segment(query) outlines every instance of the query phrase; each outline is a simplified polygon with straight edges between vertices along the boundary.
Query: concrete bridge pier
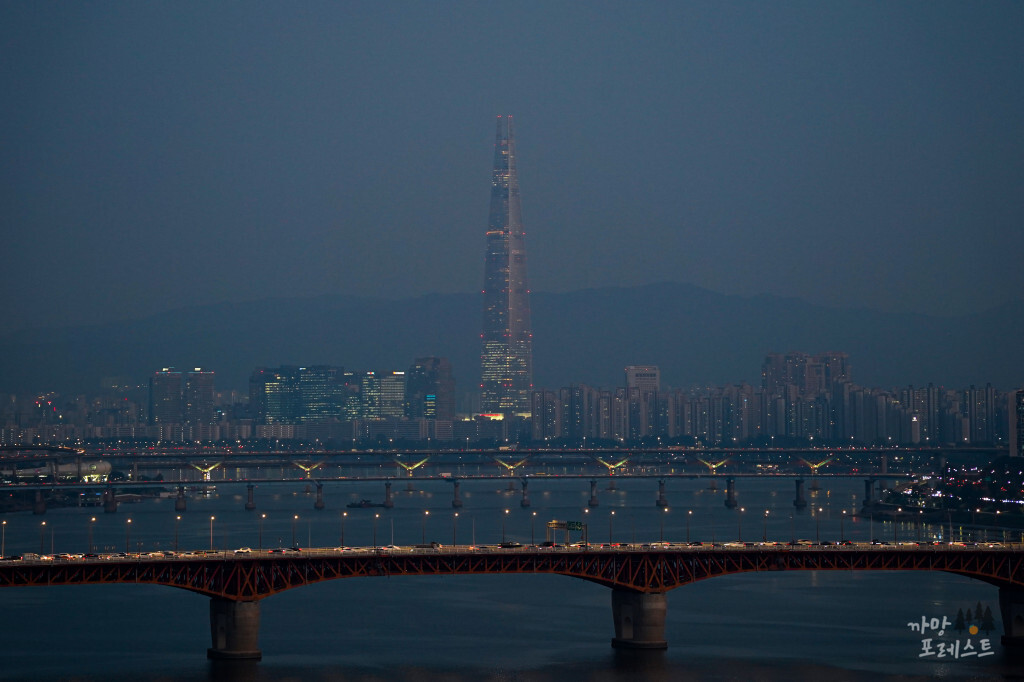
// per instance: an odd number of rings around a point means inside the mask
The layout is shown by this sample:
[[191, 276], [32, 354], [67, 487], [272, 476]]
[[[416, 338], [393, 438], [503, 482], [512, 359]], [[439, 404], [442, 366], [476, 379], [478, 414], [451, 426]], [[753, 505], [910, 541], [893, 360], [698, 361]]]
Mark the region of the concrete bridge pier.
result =
[[252, 511], [256, 509], [254, 498], [254, 492], [255, 484], [247, 484], [247, 500], [244, 506], [245, 510]]
[[460, 484], [458, 480], [453, 479], [453, 491], [452, 508], [460, 508], [463, 506], [463, 502], [460, 496]]
[[667, 611], [667, 593], [644, 593], [624, 589], [612, 588], [612, 606], [615, 634], [611, 642], [613, 648], [622, 649], [667, 649], [668, 645], [665, 636], [665, 626]]
[[595, 507], [599, 506], [599, 501], [597, 495], [597, 484], [596, 480], [591, 480], [590, 485], [591, 492], [590, 494], [590, 498], [588, 502], [588, 507]]
[[807, 507], [807, 502], [804, 493], [804, 483], [803, 479], [796, 479], [795, 484], [796, 488], [795, 493], [795, 497], [792, 505], [797, 509], [803, 509]]
[[872, 479], [867, 479], [864, 481], [865, 489], [863, 504], [864, 507], [870, 507], [873, 503], [873, 491], [874, 483]]
[[999, 587], [999, 602], [1004, 633], [1001, 639], [1003, 646], [1011, 649], [1016, 653], [1024, 653], [1024, 589], [1017, 587]]
[[508, 482], [507, 491], [510, 492], [515, 492], [515, 483], [511, 478]]
[[210, 602], [210, 618], [212, 645], [207, 652], [207, 657], [211, 659], [232, 660], [249, 659], [260, 660], [262, 656], [258, 641], [260, 621], [260, 605], [258, 601], [238, 601], [214, 596]]
[[103, 497], [103, 507], [105, 513], [116, 513], [118, 508], [117, 502], [113, 488], [108, 488], [104, 490]]
[[735, 495], [735, 480], [732, 478], [728, 478], [726, 484], [726, 493], [725, 506], [730, 509], [734, 509], [738, 506]]
[[1002, 617], [1002, 634], [1001, 643], [1016, 655], [1024, 654], [1024, 589], [1017, 587], [999, 587], [999, 612]]
[[656, 500], [656, 506], [661, 507], [667, 507], [668, 503], [665, 494], [665, 480], [659, 480], [659, 489], [658, 496]]
[[521, 480], [522, 490], [522, 498], [520, 504], [522, 508], [528, 508], [531, 504], [528, 493], [528, 479], [524, 478]]
[[610, 474], [608, 485], [606, 490], [611, 491], [617, 491], [616, 482], [615, 478]]
[[383, 505], [386, 508], [393, 508], [394, 504], [393, 502], [391, 489], [392, 485], [391, 481], [385, 481], [385, 499]]
[[314, 503], [314, 509], [318, 511], [322, 511], [325, 507], [323, 496], [323, 483], [316, 483], [316, 499]]
[[175, 512], [183, 512], [187, 510], [187, 505], [184, 486], [178, 486], [177, 495], [175, 501]]
[[41, 490], [36, 490], [32, 509], [33, 515], [42, 515], [46, 513], [47, 507], [45, 499]]

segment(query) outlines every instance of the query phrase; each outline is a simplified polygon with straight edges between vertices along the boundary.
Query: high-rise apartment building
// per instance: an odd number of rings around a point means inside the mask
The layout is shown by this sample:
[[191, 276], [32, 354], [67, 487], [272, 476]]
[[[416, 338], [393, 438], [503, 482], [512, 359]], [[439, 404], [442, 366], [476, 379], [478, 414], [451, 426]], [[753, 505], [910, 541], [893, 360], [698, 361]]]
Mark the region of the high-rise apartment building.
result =
[[152, 374], [149, 383], [149, 423], [154, 425], [161, 424], [182, 424], [184, 414], [183, 403], [183, 392], [182, 373], [172, 368], [165, 368]]
[[481, 412], [489, 414], [529, 416], [532, 385], [532, 333], [526, 263], [525, 235], [523, 230], [512, 117], [498, 116], [489, 218], [486, 241], [483, 324], [481, 338]]
[[630, 439], [641, 438], [658, 432], [658, 396], [660, 389], [660, 371], [657, 366], [649, 365], [626, 366], [625, 371], [627, 411], [625, 415], [625, 432]]
[[184, 413], [184, 422], [197, 425], [214, 423], [216, 419], [214, 380], [214, 372], [206, 371], [197, 367], [185, 374], [182, 398]]

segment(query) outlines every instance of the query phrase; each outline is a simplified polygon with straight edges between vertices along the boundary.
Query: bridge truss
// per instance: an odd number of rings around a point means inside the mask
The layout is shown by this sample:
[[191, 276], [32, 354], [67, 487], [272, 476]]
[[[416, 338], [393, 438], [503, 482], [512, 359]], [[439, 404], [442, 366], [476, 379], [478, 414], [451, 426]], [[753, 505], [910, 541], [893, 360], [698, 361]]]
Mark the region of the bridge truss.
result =
[[200, 557], [102, 559], [55, 562], [5, 562], [0, 565], [0, 587], [132, 583], [161, 584], [233, 601], [256, 601], [286, 590], [328, 580], [362, 577], [413, 575], [556, 574], [588, 580], [611, 588], [641, 593], [660, 593], [701, 580], [737, 573], [801, 570], [852, 571], [856, 570], [913, 571], [943, 571], [978, 579], [999, 587], [1024, 588], [1024, 549], [940, 548], [930, 549], [777, 548], [608, 550], [443, 550], [437, 553], [410, 551], [305, 552], [292, 555], [224, 555]]

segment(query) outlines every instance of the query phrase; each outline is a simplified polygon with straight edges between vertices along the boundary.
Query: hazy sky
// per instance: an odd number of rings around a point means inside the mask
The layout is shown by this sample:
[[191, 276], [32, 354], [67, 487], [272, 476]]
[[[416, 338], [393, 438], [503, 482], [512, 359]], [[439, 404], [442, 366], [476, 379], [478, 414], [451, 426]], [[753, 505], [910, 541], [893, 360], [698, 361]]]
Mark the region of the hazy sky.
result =
[[923, 2], [46, 2], [0, 2], [0, 224], [3, 240], [1, 329], [142, 316], [194, 304], [339, 293], [400, 298], [427, 292], [469, 292], [481, 288], [495, 114], [515, 115], [531, 289], [541, 292], [675, 280], [737, 295], [776, 294], [834, 306], [949, 314], [990, 307], [1024, 292], [1024, 2]]

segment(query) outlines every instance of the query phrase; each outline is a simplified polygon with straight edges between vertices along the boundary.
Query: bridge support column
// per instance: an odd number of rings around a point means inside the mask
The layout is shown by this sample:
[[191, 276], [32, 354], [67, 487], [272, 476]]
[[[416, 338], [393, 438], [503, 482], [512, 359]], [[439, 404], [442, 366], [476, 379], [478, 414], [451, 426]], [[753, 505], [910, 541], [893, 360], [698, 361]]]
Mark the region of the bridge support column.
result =
[[254, 499], [254, 484], [247, 484], [247, 500], [244, 506], [245, 510], [249, 511], [253, 511], [256, 507]]
[[803, 509], [807, 507], [807, 502], [804, 495], [804, 483], [803, 479], [796, 479], [795, 484], [796, 489], [795, 492], [795, 497], [792, 505], [797, 509]]
[[114, 491], [111, 487], [104, 490], [103, 497], [103, 507], [105, 513], [116, 513], [118, 506]]
[[385, 481], [385, 499], [383, 504], [385, 508], [393, 508], [394, 504], [392, 499], [392, 495], [391, 491], [392, 483], [389, 481]]
[[262, 656], [258, 641], [260, 618], [260, 605], [258, 601], [237, 601], [213, 596], [210, 602], [210, 618], [212, 645], [207, 652], [208, 658], [236, 660], [241, 659], [251, 659], [260, 660]]
[[522, 508], [528, 508], [531, 504], [528, 493], [528, 479], [523, 478], [521, 483], [522, 485], [522, 498], [520, 503]]
[[597, 495], [597, 485], [596, 480], [591, 480], [590, 484], [591, 492], [590, 498], [588, 502], [588, 507], [595, 507], [599, 506], [599, 501]]
[[665, 494], [665, 480], [659, 480], [659, 488], [658, 497], [656, 500], [656, 506], [661, 507], [667, 507], [668, 503]]
[[325, 505], [323, 497], [323, 483], [316, 483], [316, 499], [314, 505], [314, 509], [320, 511], [324, 509]]
[[608, 485], [606, 489], [609, 491], [616, 491], [617, 489], [616, 485], [616, 481], [612, 474], [609, 474], [609, 480]]
[[735, 480], [732, 478], [727, 478], [727, 484], [725, 506], [730, 509], [734, 509], [738, 506], [735, 495]]
[[999, 587], [999, 602], [1004, 632], [1000, 642], [1006, 647], [1011, 648], [1016, 652], [1024, 652], [1024, 589], [1019, 588]]
[[511, 478], [508, 482], [507, 491], [510, 492], [515, 492], [515, 483]]
[[178, 486], [177, 496], [175, 500], [175, 512], [184, 512], [187, 508], [187, 504], [185, 495], [184, 486]]
[[452, 508], [461, 508], [463, 505], [460, 495], [460, 485], [459, 481], [453, 479], [453, 491]]
[[874, 502], [873, 497], [873, 491], [874, 483], [872, 479], [866, 479], [864, 482], [864, 486], [865, 492], [864, 496], [863, 505], [866, 508], [871, 506]]
[[47, 507], [45, 499], [41, 490], [36, 490], [32, 510], [34, 515], [42, 515], [46, 513]]
[[665, 639], [665, 626], [667, 611], [667, 595], [663, 593], [644, 593], [621, 589], [612, 589], [612, 605], [615, 635], [611, 642], [613, 648], [628, 649], [666, 649], [668, 645]]

